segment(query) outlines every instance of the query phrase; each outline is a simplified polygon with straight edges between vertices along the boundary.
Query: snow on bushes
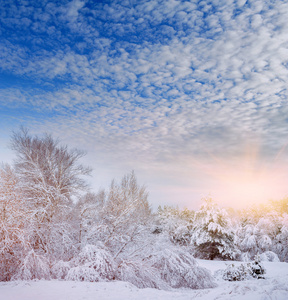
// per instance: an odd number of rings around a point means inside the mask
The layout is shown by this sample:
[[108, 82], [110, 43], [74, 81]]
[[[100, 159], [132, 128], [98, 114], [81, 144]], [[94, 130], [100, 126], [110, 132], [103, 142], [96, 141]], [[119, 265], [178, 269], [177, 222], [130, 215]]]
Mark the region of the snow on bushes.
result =
[[[179, 288], [183, 287], [196, 289], [203, 288], [210, 288], [215, 286], [211, 274], [205, 268], [199, 267], [196, 260], [183, 248], [175, 246], [168, 240], [160, 238], [150, 250], [149, 253], [142, 249], [136, 256], [129, 258], [118, 258], [114, 260], [111, 255], [102, 244], [94, 245], [86, 245], [75, 259], [71, 263], [72, 267], [68, 272], [65, 280], [88, 281], [92, 282], [99, 281], [118, 280], [130, 282], [139, 288], [156, 288], [160, 289]], [[58, 265], [59, 271], [59, 275], [64, 266]], [[161, 246], [159, 241], [165, 241], [168, 243]], [[118, 265], [116, 268], [116, 260]], [[165, 246], [168, 246], [164, 251]]]
[[211, 275], [208, 270], [199, 266], [198, 265], [196, 260], [188, 253], [179, 248], [174, 248], [166, 249], [156, 252], [150, 255], [147, 259], [151, 266], [159, 270], [162, 279], [172, 287], [175, 288], [182, 288], [180, 287], [196, 289], [216, 287]]
[[280, 262], [280, 260], [277, 254], [271, 251], [267, 251], [265, 252], [261, 254], [260, 253], [260, 257], [261, 261], [276, 262]]
[[71, 267], [69, 262], [65, 262], [61, 260], [56, 263], [55, 263], [51, 269], [51, 273], [53, 278], [56, 279], [65, 279]]
[[127, 261], [121, 261], [118, 267], [115, 275], [116, 279], [129, 282], [133, 284], [139, 288], [151, 288], [164, 289], [166, 290], [170, 288], [170, 286], [162, 280], [159, 270], [154, 267], [150, 266], [147, 262], [143, 262], [143, 260], [137, 261], [125, 260]]
[[99, 281], [105, 281], [113, 279], [114, 276], [115, 264], [113, 259], [109, 252], [101, 245], [96, 246], [94, 245], [86, 245], [72, 263], [74, 267], [70, 269], [66, 277], [67, 280], [84, 281], [88, 281], [92, 282]]
[[241, 264], [240, 266], [236, 266], [233, 264], [229, 264], [225, 270], [220, 270], [217, 272], [215, 273], [219, 274], [219, 273], [223, 276], [221, 276], [224, 280], [231, 281], [241, 281], [252, 278], [251, 277], [251, 275], [249, 269], [246, 264]]
[[260, 279], [264, 279], [264, 275], [266, 271], [263, 265], [260, 260], [260, 256], [256, 254], [254, 262], [243, 264], [239, 265], [241, 266], [236, 266], [233, 264], [228, 265], [226, 269], [225, 270], [221, 270], [215, 273], [221, 274], [223, 279], [229, 281], [239, 281], [248, 280], [254, 278]]
[[78, 266], [70, 269], [67, 276], [66, 277], [67, 280], [78, 281], [85, 281], [92, 282], [105, 281], [105, 278], [102, 278], [97, 271], [93, 267], [83, 265], [85, 266]]
[[26, 256], [23, 261], [21, 265], [19, 270], [13, 278], [14, 279], [26, 280], [41, 279], [46, 279], [46, 280], [50, 279], [50, 268], [48, 259], [41, 255], [37, 255], [34, 251], [35, 250], [31, 250]]

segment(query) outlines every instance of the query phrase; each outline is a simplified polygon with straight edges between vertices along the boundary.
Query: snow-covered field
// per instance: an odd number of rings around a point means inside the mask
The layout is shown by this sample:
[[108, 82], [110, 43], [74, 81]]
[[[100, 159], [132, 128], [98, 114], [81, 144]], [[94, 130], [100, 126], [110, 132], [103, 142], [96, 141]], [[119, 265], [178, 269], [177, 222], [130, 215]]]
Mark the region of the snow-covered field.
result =
[[[200, 299], [205, 300], [218, 299], [269, 300], [288, 300], [288, 263], [272, 262], [263, 262], [267, 271], [266, 278], [258, 280], [256, 279], [237, 282], [228, 282], [216, 277], [217, 287], [212, 289], [196, 290], [181, 289], [166, 291], [154, 289], [139, 289], [127, 282], [100, 282], [96, 283], [84, 282], [60, 281], [17, 281], [5, 283], [0, 283], [0, 300], [70, 300], [121, 299], [162, 299], [166, 300], [179, 299]], [[228, 262], [198, 260], [199, 265], [207, 268], [214, 274], [215, 270], [225, 269]], [[236, 265], [241, 262], [235, 262]]]

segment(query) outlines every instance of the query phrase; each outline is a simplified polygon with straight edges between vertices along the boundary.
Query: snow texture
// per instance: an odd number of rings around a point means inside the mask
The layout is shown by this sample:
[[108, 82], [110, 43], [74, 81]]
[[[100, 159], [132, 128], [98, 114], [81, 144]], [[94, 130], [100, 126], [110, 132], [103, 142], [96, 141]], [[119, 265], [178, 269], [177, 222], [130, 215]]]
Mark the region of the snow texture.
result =
[[111, 280], [114, 276], [115, 264], [113, 259], [109, 252], [102, 248], [92, 245], [86, 245], [82, 250], [79, 255], [73, 262], [74, 267], [69, 270], [65, 280], [86, 281], [93, 282]]
[[208, 270], [198, 266], [197, 261], [188, 253], [179, 248], [171, 250], [167, 249], [153, 253], [148, 259], [154, 268], [158, 269], [161, 274], [161, 278], [166, 282], [173, 288], [179, 288], [184, 287], [186, 288], [197, 289], [215, 287], [215, 284]]
[[[140, 289], [130, 283], [118, 281], [108, 282], [84, 282], [58, 281], [54, 280], [50, 281], [40, 280], [28, 281], [0, 282], [0, 300], [49, 300], [53, 299], [62, 300], [78, 300], [82, 299], [89, 300], [99, 299], [104, 300], [150, 299], [181, 300], [193, 299], [198, 300], [210, 300], [214, 299], [221, 300], [228, 300], [232, 299], [243, 300], [265, 300], [269, 299], [278, 300], [284, 300], [288, 299], [288, 264], [281, 262], [264, 262], [264, 266], [267, 271], [265, 279], [260, 280], [254, 279], [242, 281], [229, 282], [222, 279], [217, 280], [218, 286], [215, 288], [193, 290], [189, 289], [181, 289], [161, 290], [148, 288]], [[220, 261], [197, 260], [200, 266], [207, 268], [213, 273], [220, 269], [225, 269], [227, 263]], [[239, 266], [242, 262], [228, 262]]]
[[19, 270], [16, 274], [12, 279], [28, 280], [39, 279], [50, 279], [50, 272], [49, 261], [44, 257], [35, 253], [32, 249], [27, 255], [24, 260]]

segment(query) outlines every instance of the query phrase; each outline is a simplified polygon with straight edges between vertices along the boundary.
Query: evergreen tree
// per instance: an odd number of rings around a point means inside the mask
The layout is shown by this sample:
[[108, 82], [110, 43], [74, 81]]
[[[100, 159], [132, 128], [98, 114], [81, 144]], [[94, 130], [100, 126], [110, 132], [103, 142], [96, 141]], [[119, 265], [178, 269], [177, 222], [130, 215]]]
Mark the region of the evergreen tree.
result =
[[195, 248], [195, 255], [199, 257], [212, 260], [216, 258], [227, 259], [233, 259], [237, 253], [237, 251], [234, 245], [234, 234], [231, 228], [231, 222], [225, 210], [220, 208], [213, 202], [211, 198], [206, 198], [199, 211], [196, 211], [195, 216], [195, 222], [194, 226], [192, 230], [192, 235], [191, 242]]

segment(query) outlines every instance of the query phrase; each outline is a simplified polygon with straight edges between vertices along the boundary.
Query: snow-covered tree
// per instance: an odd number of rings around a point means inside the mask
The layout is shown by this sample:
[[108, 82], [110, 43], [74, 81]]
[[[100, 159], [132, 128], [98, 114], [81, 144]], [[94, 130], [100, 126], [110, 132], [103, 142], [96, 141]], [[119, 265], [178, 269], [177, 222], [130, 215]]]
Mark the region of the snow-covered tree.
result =
[[[124, 176], [120, 184], [113, 181], [108, 192], [101, 195], [105, 195], [105, 201], [98, 213], [98, 216], [93, 216], [90, 227], [85, 238], [90, 244], [94, 244], [98, 241], [102, 241], [107, 248], [112, 252], [115, 258], [124, 252], [127, 248], [127, 247], [136, 242], [141, 237], [143, 232], [147, 229], [147, 225], [151, 217], [151, 210], [147, 199], [148, 195], [144, 186], [139, 186], [134, 173], [132, 172], [131, 174]], [[91, 207], [89, 212], [92, 212]]]
[[273, 250], [277, 253], [281, 261], [283, 261], [288, 262], [288, 214], [284, 213], [282, 217], [280, 218], [281, 226], [279, 232], [276, 237], [275, 239], [274, 248]]
[[184, 250], [186, 249], [179, 246], [177, 247], [171, 245], [169, 248], [162, 248], [161, 250], [151, 253], [147, 259], [151, 266], [159, 271], [161, 276], [162, 280], [166, 283], [171, 287], [176, 288], [187, 288], [198, 289], [215, 287], [212, 277], [208, 270], [199, 266], [198, 266], [197, 262], [190, 253]]
[[184, 245], [189, 245], [191, 241], [191, 228], [193, 227], [194, 211], [190, 211], [186, 208], [183, 210], [179, 210], [178, 208], [174, 208], [169, 206], [164, 206], [163, 208], [159, 207], [157, 214], [157, 219], [159, 223], [157, 230], [163, 231], [168, 233], [172, 241], [177, 244]]
[[89, 192], [81, 197], [74, 207], [73, 212], [77, 221], [79, 235], [78, 237], [79, 243], [83, 248], [87, 244], [95, 242], [97, 240], [91, 230], [96, 224], [100, 224], [102, 220], [102, 217], [106, 194], [104, 190], [100, 190], [97, 194]]
[[276, 237], [279, 232], [281, 226], [279, 224], [279, 218], [278, 214], [274, 212], [270, 212], [268, 215], [267, 213], [260, 218], [253, 218], [253, 215], [247, 215], [240, 223], [236, 232], [238, 239], [238, 246], [242, 253], [242, 260], [251, 260], [257, 253], [261, 254], [270, 251], [276, 251], [274, 246], [276, 239]]
[[5, 281], [10, 280], [17, 270], [18, 269], [27, 248], [27, 237], [25, 231], [25, 226], [29, 216], [22, 199], [15, 173], [9, 165], [0, 167], [0, 281]]
[[231, 222], [226, 211], [220, 208], [215, 204], [211, 198], [205, 198], [204, 202], [200, 208], [195, 214], [195, 221], [192, 231], [191, 243], [195, 248], [195, 255], [199, 257], [213, 260], [214, 258], [229, 259], [233, 259], [237, 253], [237, 249], [235, 248], [234, 239], [235, 237], [231, 227]]
[[128, 281], [141, 288], [146, 287], [162, 289], [177, 288], [194, 288], [192, 289], [214, 287], [215, 285], [212, 276], [206, 269], [199, 266], [197, 262], [189, 252], [189, 247], [181, 246], [172, 242], [168, 234], [164, 232], [160, 233], [154, 233], [147, 236], [138, 245], [134, 252], [130, 252], [130, 255], [118, 263], [118, 267], [116, 273], [116, 279]]
[[24, 258], [19, 267], [19, 268], [16, 273], [13, 277], [13, 279], [22, 280], [44, 279], [48, 280], [49, 278], [50, 280], [50, 265], [49, 261], [46, 257], [41, 255], [37, 255], [33, 249], [31, 249]]
[[71, 232], [70, 219], [70, 214], [72, 207], [72, 196], [76, 194], [81, 190], [86, 189], [86, 184], [82, 176], [89, 174], [90, 170], [79, 163], [79, 159], [83, 156], [83, 152], [76, 149], [72, 150], [68, 150], [67, 146], [62, 146], [48, 134], [42, 137], [35, 136], [31, 136], [27, 130], [22, 128], [19, 132], [15, 133], [12, 137], [11, 146], [16, 153], [15, 169], [25, 202], [25, 206], [31, 211], [32, 215], [29, 230], [29, 240], [31, 245], [38, 255], [43, 254], [49, 255], [57, 258], [64, 259], [71, 257], [73, 241], [73, 232]]
[[112, 280], [114, 276], [115, 270], [115, 264], [114, 260], [109, 251], [105, 246], [100, 243], [97, 245], [86, 245], [81, 251], [71, 262], [73, 266], [68, 272], [66, 278], [67, 280], [84, 281], [94, 282], [101, 281], [105, 281]]

